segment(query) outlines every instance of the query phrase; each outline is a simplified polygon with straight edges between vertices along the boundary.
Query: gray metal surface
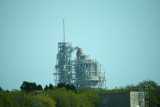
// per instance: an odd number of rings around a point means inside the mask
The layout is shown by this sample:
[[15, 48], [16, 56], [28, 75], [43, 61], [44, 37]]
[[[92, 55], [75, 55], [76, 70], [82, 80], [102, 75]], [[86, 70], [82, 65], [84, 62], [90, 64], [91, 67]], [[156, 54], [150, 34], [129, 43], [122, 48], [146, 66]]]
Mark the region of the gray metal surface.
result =
[[138, 92], [133, 91], [129, 92], [125, 92], [111, 93], [106, 93], [100, 94], [100, 107], [145, 107], [145, 99], [144, 92]]

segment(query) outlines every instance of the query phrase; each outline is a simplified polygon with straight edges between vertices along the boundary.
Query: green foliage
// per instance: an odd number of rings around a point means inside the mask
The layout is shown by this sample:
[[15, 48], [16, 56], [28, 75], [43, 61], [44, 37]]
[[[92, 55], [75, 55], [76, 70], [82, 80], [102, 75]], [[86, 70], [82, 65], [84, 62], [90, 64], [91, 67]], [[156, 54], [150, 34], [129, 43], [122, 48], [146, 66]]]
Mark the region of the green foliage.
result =
[[10, 93], [6, 92], [1, 90], [0, 93], [0, 107], [12, 107], [12, 106], [14, 103], [13, 99]]
[[46, 85], [44, 89], [44, 90], [48, 90], [50, 88]]
[[146, 91], [144, 90], [148, 89], [147, 91], [149, 95], [149, 101], [150, 107], [153, 107], [160, 103], [160, 87], [156, 82], [149, 80], [141, 82], [137, 85], [128, 85], [124, 87], [121, 87], [110, 90], [98, 90], [90, 88], [86, 88], [76, 89], [77, 88], [73, 85], [65, 84], [58, 84], [57, 87], [55, 87], [51, 84], [50, 84], [44, 88], [45, 91], [42, 90], [42, 86], [40, 85], [37, 86], [35, 83], [31, 83], [27, 82], [24, 81], [21, 87], [21, 89], [22, 91], [13, 90], [15, 91], [4, 91], [1, 87], [0, 94], [0, 107], [56, 107], [99, 107], [99, 97], [100, 93], [112, 93], [119, 92], [138, 91]]
[[157, 85], [159, 84], [155, 82], [150, 80], [146, 80], [144, 81], [139, 83], [138, 86], [139, 87], [144, 90], [148, 89], [146, 90], [148, 90], [149, 98], [149, 103], [150, 107], [153, 107], [157, 105], [158, 104], [160, 104], [160, 86]]
[[55, 87], [51, 84], [50, 83], [48, 88], [52, 90], [52, 89]]
[[0, 91], [0, 107], [55, 107], [55, 103], [56, 104], [54, 100], [49, 97], [42, 95], [34, 95], [31, 93], [25, 93], [21, 91], [14, 91], [10, 92]]
[[79, 93], [76, 93], [73, 91], [67, 89], [63, 87], [61, 88], [56, 88], [52, 90], [47, 90], [46, 92], [49, 96], [50, 97], [53, 99], [55, 99], [56, 103], [56, 107], [98, 107], [99, 103], [99, 92], [97, 90], [89, 88], [80, 89], [78, 92]]
[[45, 90], [51, 89], [50, 90], [54, 89], [54, 86], [51, 84], [50, 83], [48, 87], [47, 84], [44, 89]]
[[90, 88], [84, 88], [80, 89], [78, 93], [79, 93], [80, 98], [84, 100], [85, 105], [89, 105], [86, 107], [98, 107], [99, 105], [99, 93], [100, 91]]
[[36, 90], [43, 90], [42, 86], [40, 85], [39, 84], [36, 88]]
[[72, 91], [68, 90], [65, 88], [57, 88], [53, 90], [47, 90], [48, 95], [53, 99], [55, 99], [56, 103], [57, 103], [56, 106], [57, 107], [77, 107], [81, 105], [81, 103], [79, 99], [78, 95], [77, 95]]
[[24, 81], [20, 87], [20, 89], [26, 91], [27, 92], [31, 92], [35, 90], [43, 90], [42, 86], [40, 85], [37, 86], [37, 84], [33, 82], [29, 83], [31, 82], [28, 82]]
[[69, 84], [61, 83], [59, 84], [58, 84], [56, 88], [60, 88], [64, 87], [65, 88], [68, 90], [76, 91], [76, 87], [72, 84]]

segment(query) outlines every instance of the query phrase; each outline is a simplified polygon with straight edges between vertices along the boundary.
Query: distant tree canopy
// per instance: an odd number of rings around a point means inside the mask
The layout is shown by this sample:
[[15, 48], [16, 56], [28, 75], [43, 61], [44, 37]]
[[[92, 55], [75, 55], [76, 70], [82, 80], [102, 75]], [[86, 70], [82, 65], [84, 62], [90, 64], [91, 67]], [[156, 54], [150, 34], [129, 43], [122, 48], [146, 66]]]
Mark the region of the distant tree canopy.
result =
[[51, 84], [50, 83], [48, 87], [47, 84], [44, 89], [45, 90], [51, 89], [49, 90], [51, 90], [55, 87]]
[[[148, 92], [149, 100], [149, 107], [157, 107], [160, 103], [160, 85], [157, 83], [153, 81], [149, 80], [146, 80], [141, 82], [136, 85], [128, 85], [124, 87], [121, 87], [109, 90], [103, 89], [104, 90], [99, 90], [90, 88], [86, 88], [76, 89], [76, 87], [72, 84], [67, 84], [61, 83], [56, 86], [54, 86], [51, 84], [45, 86], [44, 91], [42, 89], [43, 89], [41, 85], [37, 85], [36, 83], [32, 82], [28, 82], [24, 81], [20, 87], [21, 89], [21, 91], [15, 90], [10, 91], [4, 90], [0, 87], [0, 107], [48, 107], [95, 107], [99, 107], [99, 98], [100, 93], [110, 93], [119, 92], [138, 91], [146, 91]], [[38, 91], [41, 90], [42, 90], [42, 91]]]
[[45, 90], [51, 89], [49, 90], [51, 90], [55, 88], [65, 88], [68, 90], [75, 91], [76, 89], [76, 87], [72, 84], [59, 83], [56, 87], [55, 87], [51, 84], [48, 85], [50, 86], [46, 85], [44, 89]]
[[107, 93], [135, 91], [144, 91], [148, 92], [149, 100], [149, 107], [155, 107], [160, 104], [160, 85], [157, 83], [153, 81], [149, 80], [146, 80], [141, 82], [136, 85], [128, 85], [124, 87], [121, 87], [109, 90], [103, 89], [105, 90], [98, 90], [90, 88], [86, 88], [76, 89], [76, 87], [72, 84], [67, 84], [61, 83], [56, 86], [51, 85], [53, 84], [46, 85], [44, 89], [46, 91], [40, 91], [38, 90], [43, 90], [42, 86], [37, 84], [33, 82], [28, 82], [24, 81], [20, 87], [22, 91], [11, 91], [3, 90], [0, 86], [0, 107], [27, 107], [54, 107], [98, 107], [99, 105], [99, 98], [100, 93]]
[[20, 89], [26, 91], [26, 92], [30, 92], [36, 90], [43, 90], [42, 86], [40, 85], [35, 84], [37, 83], [32, 82], [28, 82], [24, 81], [20, 87]]
[[71, 91], [76, 90], [76, 87], [72, 84], [59, 83], [57, 86], [57, 88], [62, 88], [63, 87], [67, 89], [68, 90], [73, 90]]
[[148, 91], [149, 99], [149, 105], [150, 107], [154, 107], [158, 105], [156, 104], [160, 104], [160, 85], [159, 87], [158, 83], [155, 82], [150, 80], [146, 80], [146, 81], [141, 82], [138, 84], [138, 88], [139, 87], [144, 90], [147, 90]]
[[[14, 90], [9, 92], [3, 91], [1, 89], [0, 94], [0, 107], [55, 107], [56, 103], [54, 99], [52, 99], [49, 97], [42, 94], [40, 95], [36, 94], [38, 95], [35, 95], [34, 92], [28, 93], [26, 93], [23, 91]], [[41, 90], [40, 92], [42, 92]]]

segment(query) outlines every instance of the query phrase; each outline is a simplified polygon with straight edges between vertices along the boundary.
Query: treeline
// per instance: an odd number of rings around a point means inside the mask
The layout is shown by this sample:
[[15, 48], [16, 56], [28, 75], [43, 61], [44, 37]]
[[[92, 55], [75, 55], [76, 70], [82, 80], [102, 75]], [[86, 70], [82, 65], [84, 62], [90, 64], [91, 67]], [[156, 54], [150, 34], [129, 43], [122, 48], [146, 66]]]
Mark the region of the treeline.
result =
[[57, 85], [58, 86], [53, 86], [52, 84], [46, 85], [44, 89], [39, 85], [35, 84], [37, 83], [28, 82], [24, 81], [20, 87], [21, 90], [6, 91], [2, 89], [1, 91], [0, 89], [0, 107], [97, 107], [99, 103], [99, 94], [98, 90], [93, 89], [89, 88], [77, 89], [76, 88], [74, 85], [70, 84], [66, 84], [62, 83]]
[[160, 104], [160, 87], [156, 82], [149, 80], [141, 82], [137, 85], [128, 85], [124, 87], [121, 87], [109, 90], [104, 89], [102, 90], [95, 89], [89, 88], [75, 89], [77, 88], [73, 85], [69, 84], [59, 84], [56, 86], [51, 85], [53, 84], [46, 85], [44, 89], [43, 89], [41, 85], [38, 85], [35, 83], [28, 82], [24, 81], [20, 87], [21, 90], [17, 90], [7, 91], [0, 88], [0, 107], [99, 107], [100, 92], [101, 93], [108, 93], [119, 92], [138, 91], [147, 91], [149, 95], [149, 103], [150, 107], [154, 107], [158, 104]]
[[20, 87], [21, 90], [27, 92], [27, 93], [30, 92], [37, 90], [45, 90], [43, 91], [51, 89], [49, 90], [51, 90], [55, 88], [62, 88], [63, 87], [69, 90], [76, 91], [76, 87], [72, 84], [68, 84], [62, 83], [59, 84], [55, 87], [51, 84], [48, 85], [50, 86], [46, 85], [44, 89], [43, 89], [41, 85], [37, 85], [36, 83], [32, 82], [28, 82], [24, 81]]

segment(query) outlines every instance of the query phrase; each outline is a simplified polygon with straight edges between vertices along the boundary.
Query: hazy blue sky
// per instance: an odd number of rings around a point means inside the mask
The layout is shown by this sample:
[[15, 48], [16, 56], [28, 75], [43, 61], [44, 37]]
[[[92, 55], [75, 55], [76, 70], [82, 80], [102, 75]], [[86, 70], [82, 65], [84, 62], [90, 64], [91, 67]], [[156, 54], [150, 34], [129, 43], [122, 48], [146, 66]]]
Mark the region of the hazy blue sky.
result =
[[62, 19], [65, 18], [66, 22], [66, 27], [67, 41], [72, 42], [72, 46], [78, 46], [82, 48], [84, 53], [90, 55], [91, 58], [99, 60], [103, 66], [106, 72], [107, 84], [106, 84], [108, 88], [113, 88], [117, 86], [124, 86], [128, 84], [136, 84], [144, 80], [150, 79], [160, 84], [160, 0], [78, 0], [7, 0], [0, 0], [0, 86], [5, 89], [19, 89], [19, 88], [23, 81], [35, 82], [44, 86], [50, 83], [54, 84], [54, 79], [53, 72], [55, 72], [56, 57], [57, 51], [57, 43], [62, 41], [63, 39]]

